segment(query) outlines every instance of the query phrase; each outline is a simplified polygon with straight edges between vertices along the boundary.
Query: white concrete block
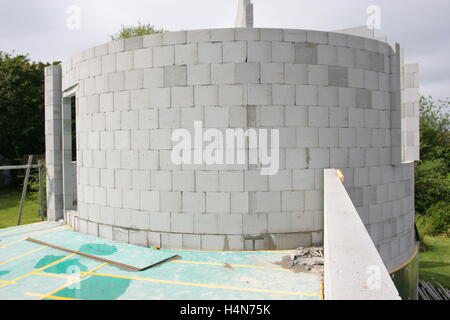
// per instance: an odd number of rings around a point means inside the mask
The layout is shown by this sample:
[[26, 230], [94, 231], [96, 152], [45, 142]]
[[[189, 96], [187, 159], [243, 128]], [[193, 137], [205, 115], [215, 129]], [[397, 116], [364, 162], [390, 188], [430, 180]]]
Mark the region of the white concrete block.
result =
[[207, 214], [194, 214], [194, 233], [199, 234], [218, 234], [218, 215], [216, 214], [209, 213]]
[[262, 213], [260, 214], [249, 214], [243, 215], [243, 233], [248, 235], [252, 235], [264, 233], [267, 233], [268, 229], [268, 217], [267, 213]]
[[188, 65], [187, 68], [187, 84], [190, 85], [207, 85], [211, 83], [211, 68], [209, 64], [201, 64], [199, 65]]
[[171, 172], [169, 171], [152, 171], [151, 174], [151, 186], [152, 190], [161, 191], [171, 191], [172, 189], [172, 185]]
[[306, 149], [286, 149], [286, 168], [289, 169], [302, 169], [307, 168], [307, 160]]
[[274, 127], [279, 127], [283, 126], [284, 122], [284, 113], [285, 111], [283, 107], [275, 106], [273, 107], [269, 106], [265, 106], [261, 108], [261, 125], [265, 126]]
[[305, 192], [303, 191], [285, 191], [283, 192], [282, 193], [282, 211], [285, 212], [296, 212], [304, 210], [305, 204]]
[[327, 107], [318, 107], [312, 106], [314, 107], [308, 107], [308, 125], [311, 127], [328, 127], [329, 125], [329, 108]]
[[231, 42], [224, 42], [223, 45], [223, 62], [226, 63], [239, 63], [246, 62], [247, 56], [247, 43], [244, 41], [235, 41]]
[[306, 106], [313, 105], [318, 105], [318, 90], [317, 86], [297, 85], [296, 88], [296, 105]]
[[131, 133], [131, 148], [135, 150], [145, 150], [149, 148], [150, 146], [150, 135], [148, 130], [133, 130]]
[[159, 156], [158, 151], [150, 150], [140, 150], [139, 153], [139, 165], [140, 169], [145, 170], [154, 170], [158, 169], [159, 165]]
[[204, 213], [206, 208], [205, 193], [194, 192], [183, 192], [183, 211], [189, 213]]
[[244, 189], [244, 177], [243, 172], [225, 171], [220, 171], [219, 174], [219, 179], [220, 191], [225, 192], [236, 192], [243, 191]]
[[191, 191], [195, 191], [195, 176], [194, 172], [186, 171], [173, 171], [172, 174], [172, 178], [173, 190], [176, 191], [184, 191], [182, 192]]
[[164, 85], [164, 68], [149, 68], [151, 69], [146, 69], [144, 70], [144, 74], [143, 87], [146, 88], [154, 88], [163, 87]]
[[280, 170], [276, 175], [270, 176], [269, 177], [269, 190], [272, 191], [283, 191], [292, 190], [293, 182], [292, 170]]
[[223, 51], [221, 43], [199, 43], [198, 46], [199, 63], [202, 64], [221, 63], [223, 62], [222, 57], [222, 51]]
[[171, 101], [172, 107], [190, 107], [194, 106], [194, 90], [193, 86], [187, 86], [185, 87], [172, 87], [171, 90]]
[[269, 84], [278, 83], [283, 83], [284, 81], [284, 64], [280, 63], [262, 63], [261, 66], [261, 83], [271, 83]]
[[219, 189], [219, 177], [218, 172], [214, 171], [208, 172], [210, 171], [197, 171], [196, 174], [196, 190], [198, 191], [202, 191], [217, 192]]
[[225, 106], [238, 105], [243, 105], [244, 103], [244, 87], [241, 85], [221, 85], [217, 88], [219, 89], [218, 95], [219, 99], [219, 105]]
[[[177, 212], [175, 213], [182, 212], [181, 192], [161, 192], [160, 195], [161, 210], [163, 211], [172, 212]], [[173, 220], [173, 215], [172, 218]]]
[[248, 105], [271, 105], [272, 103], [272, 87], [271, 85], [261, 84], [249, 84], [247, 87], [247, 91]]
[[158, 116], [158, 110], [156, 109], [150, 109], [148, 110], [140, 110], [139, 113], [139, 128], [142, 129], [151, 129], [158, 128], [159, 117]]
[[132, 69], [133, 67], [133, 53], [132, 51], [128, 51], [126, 52], [121, 52], [117, 54], [116, 59], [117, 67], [116, 65], [116, 70], [119, 71], [128, 71]]
[[269, 189], [268, 176], [262, 176], [259, 171], [247, 171], [245, 172], [244, 173], [244, 185], [245, 191], [268, 191]]
[[235, 65], [235, 79], [236, 83], [242, 83], [246, 84], [249, 83], [259, 83], [260, 81], [260, 64], [258, 63], [238, 63], [236, 64]]
[[212, 64], [211, 67], [211, 83], [214, 84], [233, 84], [235, 81], [235, 66], [232, 62], [227, 64]]
[[269, 41], [248, 41], [247, 45], [248, 47], [248, 62], [271, 62], [272, 60], [272, 43]]
[[198, 60], [198, 46], [195, 42], [191, 44], [181, 45], [176, 45], [175, 48], [175, 64], [178, 65], [188, 65], [197, 64]]
[[164, 68], [164, 86], [167, 87], [182, 86], [186, 85], [187, 81], [187, 70], [186, 66], [170, 66]]
[[305, 127], [307, 124], [307, 107], [295, 106], [286, 106], [285, 109], [285, 125], [289, 127]]
[[291, 63], [295, 62], [295, 48], [293, 43], [287, 42], [272, 42], [272, 61], [275, 62], [287, 63]]
[[308, 82], [308, 68], [306, 64], [298, 64], [286, 63], [284, 66], [285, 79], [285, 83], [290, 84], [302, 85], [306, 85]]
[[226, 108], [222, 107], [205, 107], [205, 127], [210, 128], [224, 128], [228, 127], [229, 122], [228, 117], [228, 111]]
[[179, 128], [181, 123], [181, 113], [180, 109], [161, 109], [159, 112], [159, 127], [163, 129], [164, 128]]
[[153, 65], [154, 67], [158, 67], [169, 66], [174, 65], [175, 61], [175, 51], [174, 46], [165, 46], [163, 47], [154, 47], [153, 50]]
[[249, 212], [249, 197], [248, 192], [232, 192], [231, 195], [231, 213], [245, 213]]
[[308, 65], [308, 84], [313, 85], [328, 86], [329, 82], [328, 81], [328, 66], [320, 65]]
[[[342, 129], [334, 128], [319, 128], [319, 147], [323, 148], [330, 147], [338, 147], [339, 143], [339, 139], [340, 135], [339, 134]], [[355, 136], [355, 143], [356, 141], [356, 134]]]
[[288, 85], [274, 84], [272, 88], [273, 102], [273, 104], [278, 105], [294, 105], [296, 101], [296, 86], [294, 85]]
[[228, 193], [206, 192], [206, 212], [209, 213], [214, 213], [223, 214], [230, 213], [230, 193], [229, 193]]

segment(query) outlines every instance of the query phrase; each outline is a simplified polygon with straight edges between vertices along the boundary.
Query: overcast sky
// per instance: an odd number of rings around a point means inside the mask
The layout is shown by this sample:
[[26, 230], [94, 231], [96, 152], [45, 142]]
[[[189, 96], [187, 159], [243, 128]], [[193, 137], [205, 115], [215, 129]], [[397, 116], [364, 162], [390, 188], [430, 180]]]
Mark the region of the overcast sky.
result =
[[[23, 53], [29, 53], [33, 60], [50, 61], [60, 60], [84, 49], [109, 41], [109, 36], [119, 30], [121, 25], [135, 24], [139, 21], [152, 24], [168, 30], [233, 27], [237, 8], [237, 0], [2, 0], [0, 11], [0, 51]], [[333, 30], [365, 25], [368, 18], [366, 11], [369, 6], [376, 5], [381, 8], [381, 30], [377, 30], [377, 35], [387, 35], [390, 42], [399, 42], [405, 50], [406, 62], [419, 62], [421, 70], [421, 93], [440, 98], [450, 97], [450, 0], [444, 0], [259, 0], [254, 0], [255, 27], [295, 28], [325, 30]], [[80, 29], [71, 30], [66, 26], [70, 15], [66, 12], [74, 4], [81, 9], [81, 22]]]

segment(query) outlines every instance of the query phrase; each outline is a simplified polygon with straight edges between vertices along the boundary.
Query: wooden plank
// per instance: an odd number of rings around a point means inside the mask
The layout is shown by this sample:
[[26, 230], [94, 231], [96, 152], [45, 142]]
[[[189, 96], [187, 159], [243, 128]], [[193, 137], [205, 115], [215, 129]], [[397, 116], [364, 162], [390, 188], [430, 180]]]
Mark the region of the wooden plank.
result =
[[29, 155], [27, 168], [25, 177], [24, 179], [24, 183], [23, 187], [21, 200], [19, 210], [18, 217], [18, 221], [17, 225], [20, 225], [21, 223], [22, 214], [27, 190], [29, 177], [30, 175], [31, 167], [33, 159], [33, 155]]
[[156, 266], [173, 259], [178, 259], [181, 257], [177, 256], [173, 256], [163, 260], [157, 262], [144, 268], [139, 268], [129, 265], [121, 263], [107, 259], [92, 255], [73, 250], [61, 247], [48, 243], [38, 240], [32, 238], [28, 238], [25, 240], [29, 241], [53, 248], [64, 251], [77, 254], [89, 258], [100, 261], [109, 263], [110, 264], [115, 266], [133, 271], [142, 271]]

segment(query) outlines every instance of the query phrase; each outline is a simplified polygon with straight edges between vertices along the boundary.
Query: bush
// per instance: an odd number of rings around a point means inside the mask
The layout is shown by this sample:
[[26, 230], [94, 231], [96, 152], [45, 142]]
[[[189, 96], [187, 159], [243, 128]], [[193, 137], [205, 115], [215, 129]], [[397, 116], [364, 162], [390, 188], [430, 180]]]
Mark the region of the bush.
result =
[[441, 201], [433, 205], [427, 210], [425, 215], [421, 215], [417, 216], [417, 226], [421, 234], [425, 235], [436, 236], [443, 235], [450, 236], [450, 203], [445, 201]]
[[126, 26], [122, 25], [120, 31], [116, 34], [111, 36], [112, 41], [113, 40], [119, 40], [124, 39], [141, 36], [145, 35], [161, 33], [165, 31], [161, 29], [158, 29], [154, 26], [150, 24], [143, 24], [139, 21], [137, 26]]
[[421, 156], [421, 161], [415, 164], [415, 174], [416, 184], [415, 189], [417, 226], [422, 234], [434, 236], [441, 234], [448, 234], [449, 230], [450, 208], [450, 119], [448, 111], [450, 106], [450, 101], [435, 101], [429, 97], [427, 98], [422, 96], [420, 99], [420, 134], [421, 144], [420, 148]]

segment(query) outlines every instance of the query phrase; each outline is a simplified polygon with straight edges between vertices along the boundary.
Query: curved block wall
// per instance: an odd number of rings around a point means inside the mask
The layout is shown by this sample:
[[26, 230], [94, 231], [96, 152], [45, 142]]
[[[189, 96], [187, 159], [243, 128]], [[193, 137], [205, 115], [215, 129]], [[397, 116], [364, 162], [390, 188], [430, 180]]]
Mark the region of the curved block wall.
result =
[[[388, 44], [370, 39], [340, 34], [314, 31], [270, 29], [221, 29], [174, 32], [117, 41], [86, 50], [63, 64], [63, 90], [77, 85], [78, 201], [78, 227], [80, 231], [131, 243], [159, 245], [163, 247], [218, 250], [252, 250], [254, 242], [247, 237], [262, 235], [262, 240], [255, 240], [255, 249], [288, 249], [322, 243], [323, 217], [323, 168], [341, 168], [346, 176], [346, 186], [356, 207], [388, 267], [396, 267], [411, 256], [414, 242], [413, 164], [400, 164], [400, 142], [399, 57]], [[280, 128], [280, 172], [274, 176], [260, 176], [258, 167], [246, 166], [175, 165], [170, 161], [171, 133], [176, 128], [192, 128], [194, 120], [201, 120], [206, 128]]]

